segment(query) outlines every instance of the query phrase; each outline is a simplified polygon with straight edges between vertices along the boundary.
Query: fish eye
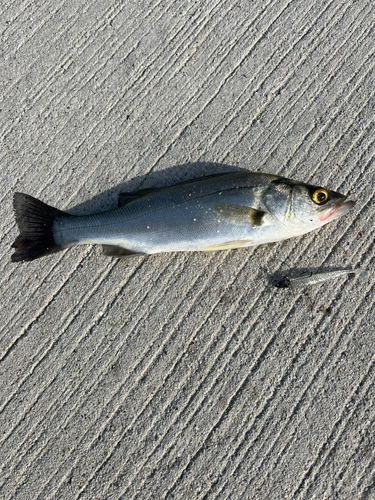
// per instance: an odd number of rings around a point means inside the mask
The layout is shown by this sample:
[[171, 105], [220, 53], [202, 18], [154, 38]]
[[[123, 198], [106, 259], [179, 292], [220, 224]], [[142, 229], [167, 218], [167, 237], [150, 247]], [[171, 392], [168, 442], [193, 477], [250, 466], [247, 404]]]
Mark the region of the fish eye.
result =
[[313, 202], [319, 205], [321, 205], [325, 204], [328, 200], [329, 196], [327, 191], [326, 190], [322, 188], [317, 188], [312, 195], [312, 198]]

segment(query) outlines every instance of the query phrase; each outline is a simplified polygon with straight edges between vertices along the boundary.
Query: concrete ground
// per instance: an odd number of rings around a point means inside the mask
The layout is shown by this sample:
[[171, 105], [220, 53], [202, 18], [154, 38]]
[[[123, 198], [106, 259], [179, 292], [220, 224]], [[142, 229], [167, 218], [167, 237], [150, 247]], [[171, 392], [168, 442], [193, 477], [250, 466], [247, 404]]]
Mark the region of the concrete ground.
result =
[[[0, 6], [1, 166], [0, 458], [0, 499], [15, 499], [363, 499], [375, 499], [374, 187], [375, 183], [375, 6], [371, 0], [225, 0], [177, 1], [5, 0]], [[349, 194], [357, 203], [347, 216], [307, 235], [276, 244], [223, 252], [166, 254], [120, 261], [103, 256], [100, 247], [79, 247], [29, 263], [11, 264], [11, 244], [18, 233], [12, 209], [13, 192], [22, 191], [76, 215], [115, 206], [118, 192], [170, 184], [206, 174], [241, 169], [279, 174]], [[350, 277], [298, 291], [274, 288], [273, 282], [284, 274], [356, 267], [369, 271], [366, 277]]]

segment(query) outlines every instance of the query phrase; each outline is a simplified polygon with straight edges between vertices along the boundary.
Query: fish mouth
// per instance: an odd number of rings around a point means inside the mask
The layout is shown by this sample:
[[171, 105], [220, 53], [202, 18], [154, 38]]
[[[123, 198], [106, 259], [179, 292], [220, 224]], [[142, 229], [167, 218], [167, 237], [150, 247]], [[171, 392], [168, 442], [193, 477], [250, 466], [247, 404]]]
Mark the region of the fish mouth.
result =
[[345, 196], [337, 203], [335, 205], [321, 211], [318, 215], [319, 220], [322, 222], [328, 222], [338, 218], [344, 215], [355, 205], [355, 201], [346, 201], [347, 197]]

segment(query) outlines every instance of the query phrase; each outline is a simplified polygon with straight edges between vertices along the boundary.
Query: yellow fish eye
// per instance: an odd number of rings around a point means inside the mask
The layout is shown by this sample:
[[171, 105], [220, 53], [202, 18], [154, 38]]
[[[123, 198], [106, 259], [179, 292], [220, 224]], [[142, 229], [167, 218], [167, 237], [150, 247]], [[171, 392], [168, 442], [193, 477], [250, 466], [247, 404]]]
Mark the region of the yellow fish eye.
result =
[[317, 188], [312, 195], [312, 198], [313, 202], [319, 205], [323, 205], [324, 204], [328, 201], [329, 197], [328, 193], [325, 189], [321, 188]]

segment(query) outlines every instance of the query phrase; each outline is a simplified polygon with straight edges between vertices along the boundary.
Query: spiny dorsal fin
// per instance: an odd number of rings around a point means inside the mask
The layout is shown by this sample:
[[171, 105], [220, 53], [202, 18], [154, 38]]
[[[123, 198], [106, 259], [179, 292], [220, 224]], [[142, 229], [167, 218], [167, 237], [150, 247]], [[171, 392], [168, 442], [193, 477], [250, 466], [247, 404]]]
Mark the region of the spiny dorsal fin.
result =
[[167, 189], [184, 187], [195, 184], [199, 182], [214, 178], [226, 177], [234, 173], [232, 172], [227, 172], [223, 173], [218, 173], [205, 176], [199, 178], [195, 178], [175, 184], [171, 186], [167, 186], [152, 188], [147, 188], [143, 189], [133, 192], [128, 192], [120, 193], [118, 197], [118, 206], [120, 207], [132, 202], [148, 194], [159, 191]]
[[245, 206], [233, 204], [213, 204], [212, 207], [215, 213], [217, 213], [224, 220], [231, 223], [239, 225], [248, 225], [258, 227], [262, 224], [262, 220], [265, 212], [261, 211]]

